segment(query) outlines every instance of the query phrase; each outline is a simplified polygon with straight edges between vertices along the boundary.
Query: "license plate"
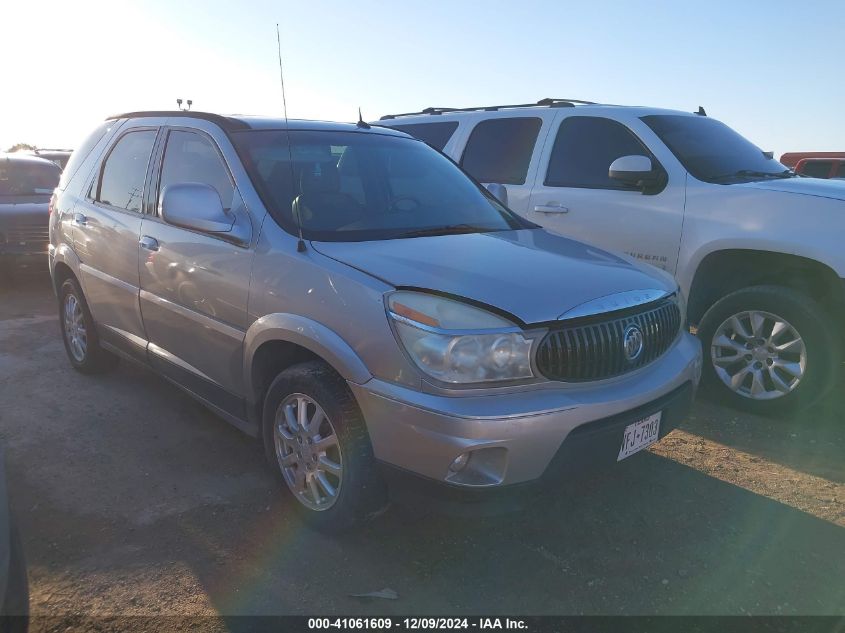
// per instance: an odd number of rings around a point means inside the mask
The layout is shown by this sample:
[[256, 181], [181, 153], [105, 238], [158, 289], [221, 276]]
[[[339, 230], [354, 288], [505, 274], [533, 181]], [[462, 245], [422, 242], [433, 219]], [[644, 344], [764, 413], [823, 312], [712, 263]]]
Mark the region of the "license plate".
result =
[[659, 430], [662, 414], [662, 410], [627, 426], [623, 434], [623, 440], [617, 460], [620, 461], [656, 442], [659, 436]]

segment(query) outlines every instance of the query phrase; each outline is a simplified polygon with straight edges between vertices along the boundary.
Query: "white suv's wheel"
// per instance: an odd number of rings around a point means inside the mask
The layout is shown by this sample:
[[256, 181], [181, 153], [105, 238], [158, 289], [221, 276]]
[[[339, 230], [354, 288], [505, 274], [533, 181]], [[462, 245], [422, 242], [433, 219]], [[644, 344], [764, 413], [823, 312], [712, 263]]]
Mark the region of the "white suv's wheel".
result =
[[753, 412], [767, 413], [781, 411], [799, 404], [806, 406], [818, 399], [831, 386], [836, 375], [839, 344], [833, 326], [821, 307], [808, 297], [790, 289], [776, 286], [756, 286], [739, 290], [721, 299], [703, 317], [698, 332], [704, 346], [706, 363], [704, 378], [711, 391], [727, 398], [730, 403]]

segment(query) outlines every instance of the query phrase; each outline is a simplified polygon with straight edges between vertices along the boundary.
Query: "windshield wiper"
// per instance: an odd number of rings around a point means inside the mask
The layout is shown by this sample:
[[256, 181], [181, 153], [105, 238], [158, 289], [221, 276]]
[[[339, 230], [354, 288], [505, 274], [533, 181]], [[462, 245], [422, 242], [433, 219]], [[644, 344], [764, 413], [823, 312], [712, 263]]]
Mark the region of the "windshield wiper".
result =
[[781, 172], [766, 172], [755, 170], [742, 169], [730, 174], [725, 174], [711, 177], [710, 181], [717, 181], [740, 178], [774, 178], [778, 179], [795, 177], [796, 175], [792, 170], [788, 169]]
[[400, 233], [395, 237], [404, 238], [444, 235], [475, 233], [481, 233], [501, 230], [499, 229], [468, 224], [456, 224], [437, 227], [431, 227], [411, 230]]

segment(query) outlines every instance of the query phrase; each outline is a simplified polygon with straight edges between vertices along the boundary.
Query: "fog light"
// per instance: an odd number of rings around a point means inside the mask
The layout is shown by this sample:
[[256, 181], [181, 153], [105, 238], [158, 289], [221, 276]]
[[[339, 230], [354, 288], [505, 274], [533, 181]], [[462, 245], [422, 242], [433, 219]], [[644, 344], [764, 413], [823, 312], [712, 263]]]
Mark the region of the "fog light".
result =
[[469, 460], [469, 453], [463, 453], [456, 457], [449, 467], [452, 472], [458, 472], [464, 469], [467, 464]]

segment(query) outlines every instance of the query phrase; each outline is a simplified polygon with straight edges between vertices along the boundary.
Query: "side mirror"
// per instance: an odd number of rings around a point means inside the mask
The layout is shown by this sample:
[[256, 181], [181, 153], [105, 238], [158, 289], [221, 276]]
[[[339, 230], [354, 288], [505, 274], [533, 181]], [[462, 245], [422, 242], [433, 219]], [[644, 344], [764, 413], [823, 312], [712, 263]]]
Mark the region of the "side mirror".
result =
[[490, 183], [485, 185], [486, 189], [505, 206], [508, 207], [508, 195], [507, 188], [503, 184], [497, 183]]
[[609, 177], [625, 184], [641, 188], [644, 194], [661, 184], [662, 176], [661, 172], [654, 169], [651, 159], [641, 155], [630, 155], [617, 158], [609, 167]]
[[232, 230], [235, 220], [233, 215], [227, 213], [223, 208], [218, 192], [211, 186], [199, 183], [177, 183], [165, 187], [161, 199], [159, 212], [163, 219], [169, 223], [181, 227], [209, 233], [226, 233]]

